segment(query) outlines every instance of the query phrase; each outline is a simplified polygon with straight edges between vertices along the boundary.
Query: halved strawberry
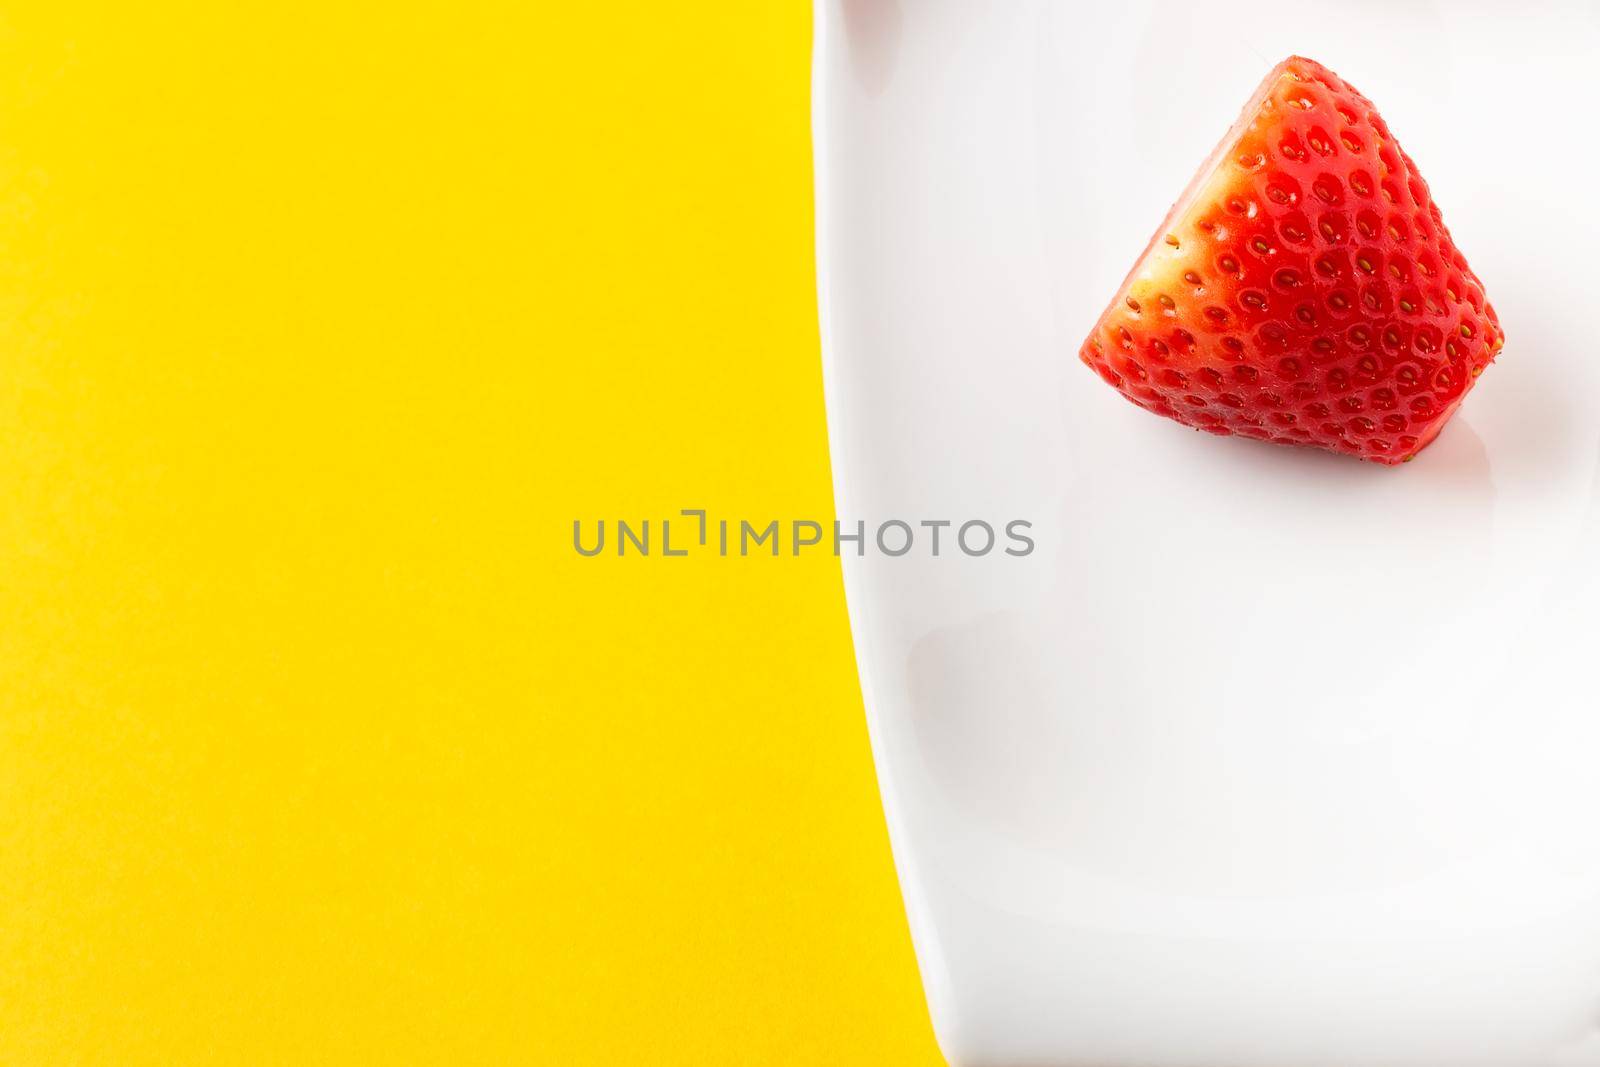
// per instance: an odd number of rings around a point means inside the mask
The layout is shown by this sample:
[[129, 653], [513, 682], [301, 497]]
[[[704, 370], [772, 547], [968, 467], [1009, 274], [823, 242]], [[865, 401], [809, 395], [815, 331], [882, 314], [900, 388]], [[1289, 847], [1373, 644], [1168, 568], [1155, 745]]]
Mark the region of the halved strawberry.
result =
[[1504, 343], [1504, 333], [1479, 281], [1453, 242], [1425, 183], [1370, 101], [1320, 63], [1293, 56], [1273, 68], [1173, 209], [1080, 350], [1082, 360], [1138, 406], [1212, 433], [1330, 449], [1389, 465], [1408, 460], [1433, 439]]

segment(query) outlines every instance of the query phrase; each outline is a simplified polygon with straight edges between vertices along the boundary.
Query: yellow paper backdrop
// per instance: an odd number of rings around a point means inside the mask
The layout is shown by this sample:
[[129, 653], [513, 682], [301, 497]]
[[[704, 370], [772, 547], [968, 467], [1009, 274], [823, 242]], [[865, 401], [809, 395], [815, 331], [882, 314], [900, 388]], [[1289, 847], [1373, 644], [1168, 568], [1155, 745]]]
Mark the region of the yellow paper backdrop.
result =
[[815, 321], [808, 115], [810, 11], [801, 1], [709, 3], [6, 5], [0, 27], [0, 1063], [937, 1064], [890, 861], [861, 714], [837, 564], [832, 558], [581, 559], [570, 547], [571, 519], [657, 518], [688, 506], [751, 519], [832, 517]]

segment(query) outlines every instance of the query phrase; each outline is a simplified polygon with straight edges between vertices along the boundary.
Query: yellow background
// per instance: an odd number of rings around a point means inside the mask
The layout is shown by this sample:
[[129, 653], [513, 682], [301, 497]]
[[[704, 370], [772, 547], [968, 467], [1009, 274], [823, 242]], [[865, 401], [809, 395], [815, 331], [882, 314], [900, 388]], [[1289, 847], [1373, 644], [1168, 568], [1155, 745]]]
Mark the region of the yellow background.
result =
[[809, 6], [796, 0], [715, 3], [348, 5], [11, 5], [0, 16], [0, 874], [0, 1063], [936, 1064], [875, 790], [834, 559], [580, 559], [570, 547], [571, 519], [656, 518], [695, 505], [732, 517], [831, 518], [814, 299], [808, 118]]

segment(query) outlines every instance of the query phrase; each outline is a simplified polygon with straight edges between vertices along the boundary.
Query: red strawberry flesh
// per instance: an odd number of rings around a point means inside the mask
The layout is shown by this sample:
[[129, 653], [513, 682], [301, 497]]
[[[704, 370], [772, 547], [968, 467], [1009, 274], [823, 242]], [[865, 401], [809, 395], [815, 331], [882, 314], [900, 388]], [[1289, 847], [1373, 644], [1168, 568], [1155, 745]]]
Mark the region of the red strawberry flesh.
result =
[[1370, 101], [1331, 71], [1312, 60], [1292, 56], [1273, 69], [1172, 209], [1079, 352], [1082, 360], [1139, 407], [1214, 434], [1243, 436], [1274, 443], [1318, 447], [1389, 465], [1405, 462], [1432, 441], [1505, 341], [1481, 283], [1455, 245], [1421, 176]]

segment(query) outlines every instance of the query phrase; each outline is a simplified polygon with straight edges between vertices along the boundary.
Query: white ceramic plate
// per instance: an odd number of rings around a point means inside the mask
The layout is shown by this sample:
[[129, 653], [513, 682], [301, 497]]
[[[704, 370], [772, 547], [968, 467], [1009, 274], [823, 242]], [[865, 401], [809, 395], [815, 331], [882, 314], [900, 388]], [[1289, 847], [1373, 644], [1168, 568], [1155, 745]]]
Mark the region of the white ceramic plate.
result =
[[[1396, 4], [1060, 5], [1031, 0], [819, 0], [814, 103], [821, 311], [837, 506], [846, 520], [1030, 520], [1037, 548], [1028, 556], [942, 554], [845, 556], [847, 593], [885, 807], [935, 1027], [948, 1058], [961, 1065], [1600, 1065], [1600, 526], [1600, 352], [1592, 320], [1600, 295], [1600, 214], [1595, 213], [1600, 18], [1590, 6]], [[1135, 409], [1078, 362], [1075, 351], [1163, 214], [1267, 68], [1291, 52], [1322, 60], [1373, 99], [1420, 168], [1501, 317], [1509, 343], [1434, 446], [1399, 469], [1197, 433]]]

